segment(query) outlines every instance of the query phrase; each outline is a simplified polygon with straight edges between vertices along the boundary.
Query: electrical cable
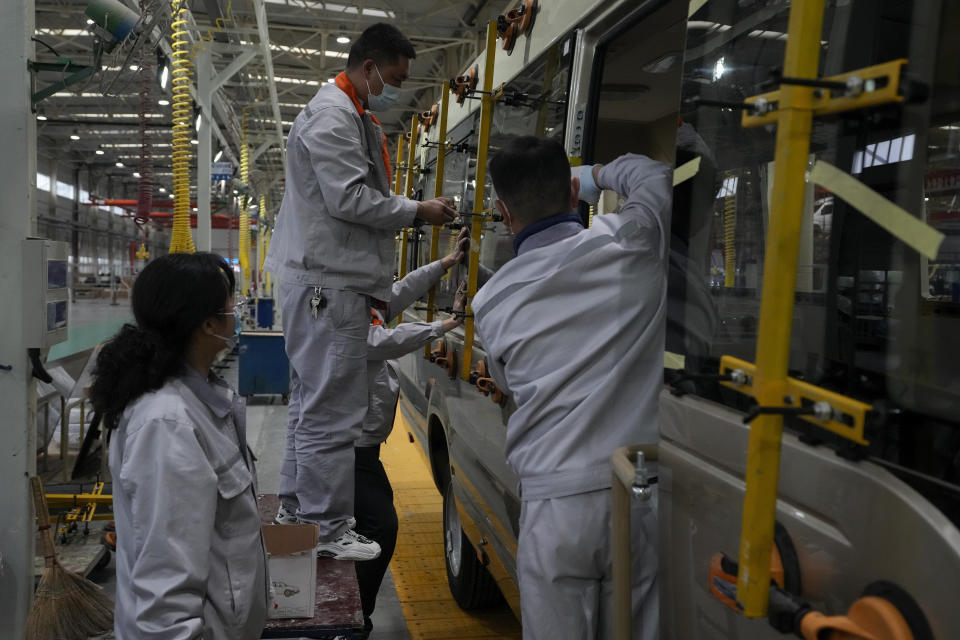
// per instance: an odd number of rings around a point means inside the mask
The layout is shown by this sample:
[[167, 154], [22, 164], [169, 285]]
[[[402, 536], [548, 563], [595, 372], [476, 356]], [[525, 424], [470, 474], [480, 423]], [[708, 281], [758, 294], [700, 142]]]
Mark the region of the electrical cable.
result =
[[738, 181], [734, 172], [728, 171], [723, 185], [726, 192], [724, 202], [724, 215], [723, 219], [724, 229], [724, 261], [725, 265], [724, 286], [728, 288], [735, 287], [736, 280], [735, 276], [736, 262], [735, 242], [736, 222], [736, 186]]
[[249, 295], [249, 281], [251, 276], [250, 257], [250, 238], [249, 199], [250, 182], [249, 149], [247, 136], [248, 132], [248, 108], [244, 108], [242, 115], [241, 140], [241, 179], [247, 190], [243, 195], [238, 234], [239, 238], [239, 263], [242, 271], [243, 283], [242, 291], [244, 295]]
[[185, 0], [171, 0], [172, 27], [172, 92], [173, 128], [172, 151], [174, 203], [173, 230], [169, 252], [174, 253], [191, 253], [195, 252], [190, 220], [191, 205], [190, 194], [190, 164], [192, 153], [191, 143], [193, 110], [190, 89], [192, 74], [191, 48], [187, 36], [187, 10]]
[[[139, 108], [138, 113], [139, 121], [140, 147], [138, 193], [137, 207], [134, 218], [136, 225], [141, 228], [149, 221], [152, 208], [153, 184], [153, 167], [151, 137], [148, 125], [152, 108], [153, 67], [155, 59], [155, 52], [146, 45], [146, 40], [139, 49]], [[139, 4], [141, 15], [146, 15], [148, 0], [140, 0]], [[146, 252], [145, 242], [137, 253]]]

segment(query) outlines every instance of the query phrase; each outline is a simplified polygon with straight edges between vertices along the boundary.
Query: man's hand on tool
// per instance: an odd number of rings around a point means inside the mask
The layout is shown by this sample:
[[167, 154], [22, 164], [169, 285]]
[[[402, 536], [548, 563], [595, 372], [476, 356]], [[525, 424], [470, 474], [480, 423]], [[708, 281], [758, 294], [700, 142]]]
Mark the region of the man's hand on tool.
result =
[[456, 211], [454, 208], [454, 202], [451, 198], [441, 197], [417, 203], [417, 218], [433, 225], [443, 225], [455, 219], [456, 215]]

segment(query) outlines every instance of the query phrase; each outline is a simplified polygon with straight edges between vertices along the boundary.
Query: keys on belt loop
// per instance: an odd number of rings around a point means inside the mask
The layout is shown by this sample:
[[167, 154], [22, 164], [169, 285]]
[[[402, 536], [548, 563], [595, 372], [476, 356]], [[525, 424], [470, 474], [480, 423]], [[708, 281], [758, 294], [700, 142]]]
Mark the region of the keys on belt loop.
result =
[[318, 318], [320, 309], [324, 308], [327, 302], [325, 297], [322, 294], [321, 288], [318, 286], [314, 288], [314, 295], [310, 301], [310, 310], [314, 319]]

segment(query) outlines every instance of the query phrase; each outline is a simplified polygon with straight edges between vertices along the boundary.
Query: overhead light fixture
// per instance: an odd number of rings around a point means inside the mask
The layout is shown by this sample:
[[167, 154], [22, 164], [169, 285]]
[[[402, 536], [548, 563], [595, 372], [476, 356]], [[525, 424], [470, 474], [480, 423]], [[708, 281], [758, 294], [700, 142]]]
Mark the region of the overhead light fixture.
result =
[[88, 25], [90, 25], [94, 24], [94, 22], [93, 20], [88, 18], [86, 21], [87, 26]]
[[80, 139], [80, 136], [76, 133], [74, 133], [70, 135], [70, 139], [75, 141]]
[[200, 142], [196, 139], [192, 139], [191, 142], [191, 144], [196, 145], [200, 144], [198, 143]]
[[192, 209], [194, 212], [198, 211], [198, 208], [197, 207], [193, 207]]
[[350, 41], [349, 37], [345, 35], [341, 34], [336, 38], [336, 42], [340, 44], [348, 44]]
[[130, 71], [136, 71], [139, 69], [138, 65], [132, 64], [128, 67]]
[[166, 193], [166, 189], [163, 187], [159, 187], [159, 192], [164, 193]]
[[101, 149], [99, 148], [95, 150], [95, 154], [98, 155], [104, 155], [105, 152]]
[[48, 119], [47, 118], [46, 116], [42, 114], [38, 114], [36, 117], [36, 119], [40, 121], [44, 121]]
[[138, 172], [133, 172], [133, 177], [138, 178], [142, 177], [140, 176], [142, 175]]
[[332, 84], [335, 83], [335, 78], [331, 77], [332, 78], [328, 78], [327, 82]]
[[118, 161], [115, 164], [115, 166], [120, 168], [124, 167], [124, 164], [122, 162]]
[[167, 106], [170, 104], [169, 100], [165, 99], [161, 99], [157, 101], [160, 106]]
[[214, 162], [219, 162], [223, 154], [223, 150], [222, 149], [218, 151], [214, 159]]
[[166, 90], [169, 77], [169, 68], [167, 65], [163, 65], [160, 74], [160, 85], [161, 89]]
[[195, 122], [195, 131], [199, 131], [201, 125], [202, 119], [202, 113], [198, 112]]

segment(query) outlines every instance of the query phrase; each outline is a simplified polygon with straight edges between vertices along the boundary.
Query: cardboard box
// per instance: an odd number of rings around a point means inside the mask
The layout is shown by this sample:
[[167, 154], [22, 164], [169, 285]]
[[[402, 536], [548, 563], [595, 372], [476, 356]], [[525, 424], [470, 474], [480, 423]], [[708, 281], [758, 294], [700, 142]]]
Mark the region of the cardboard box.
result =
[[287, 618], [311, 618], [315, 616], [316, 596], [316, 574], [317, 562], [316, 557], [317, 529], [313, 524], [285, 525], [268, 524], [261, 527], [268, 557], [268, 567], [271, 585], [271, 602], [267, 617], [272, 619]]

